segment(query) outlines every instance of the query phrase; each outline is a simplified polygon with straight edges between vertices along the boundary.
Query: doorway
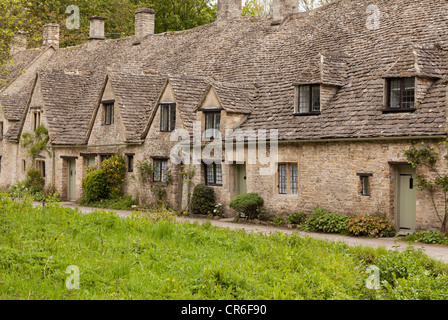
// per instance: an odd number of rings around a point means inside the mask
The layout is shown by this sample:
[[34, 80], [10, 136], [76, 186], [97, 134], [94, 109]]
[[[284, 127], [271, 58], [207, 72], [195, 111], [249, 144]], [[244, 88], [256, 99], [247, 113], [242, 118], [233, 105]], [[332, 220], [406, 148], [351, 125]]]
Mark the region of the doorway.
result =
[[247, 181], [246, 172], [246, 165], [244, 164], [236, 164], [235, 167], [235, 187], [236, 195], [245, 194], [247, 193], [247, 188], [246, 179]]
[[414, 185], [416, 174], [415, 169], [410, 166], [406, 165], [407, 166], [399, 166], [397, 169], [397, 213], [399, 229], [399, 234], [409, 234], [415, 232], [416, 220], [416, 189]]
[[76, 200], [76, 163], [75, 159], [68, 159], [67, 162], [68, 166], [67, 193], [67, 200], [72, 201]]

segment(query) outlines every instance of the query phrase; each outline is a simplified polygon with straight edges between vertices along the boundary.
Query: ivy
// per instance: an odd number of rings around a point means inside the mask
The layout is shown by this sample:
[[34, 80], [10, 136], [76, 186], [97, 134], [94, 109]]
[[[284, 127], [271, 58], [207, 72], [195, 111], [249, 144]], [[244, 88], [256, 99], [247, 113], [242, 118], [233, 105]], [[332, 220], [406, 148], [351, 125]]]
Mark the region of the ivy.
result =
[[[441, 224], [441, 231], [448, 235], [448, 230], [447, 226], [448, 220], [448, 176], [441, 174], [435, 166], [440, 156], [433, 148], [422, 143], [417, 144], [413, 143], [409, 149], [404, 151], [404, 154], [407, 158], [408, 163], [414, 168], [427, 166], [435, 175], [435, 178], [430, 178], [420, 174], [416, 176], [416, 181], [415, 185], [419, 188], [420, 191], [426, 191], [430, 194], [434, 209]], [[435, 198], [437, 190], [442, 192], [445, 205], [444, 212], [440, 214], [436, 203]], [[441, 143], [442, 145], [446, 146], [446, 141]]]
[[21, 146], [26, 149], [28, 154], [32, 159], [34, 161], [37, 155], [44, 151], [50, 154], [50, 150], [48, 148], [49, 136], [48, 131], [42, 124], [34, 131], [34, 135], [28, 132], [22, 134]]

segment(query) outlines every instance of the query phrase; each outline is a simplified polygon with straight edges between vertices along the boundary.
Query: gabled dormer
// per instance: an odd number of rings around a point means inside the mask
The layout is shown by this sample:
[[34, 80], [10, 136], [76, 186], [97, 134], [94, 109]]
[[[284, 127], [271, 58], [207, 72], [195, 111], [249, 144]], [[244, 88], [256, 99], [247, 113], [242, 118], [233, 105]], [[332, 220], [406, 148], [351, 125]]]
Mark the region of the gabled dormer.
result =
[[415, 112], [426, 96], [433, 83], [437, 80], [443, 77], [441, 54], [442, 50], [436, 46], [429, 46], [414, 45], [404, 49], [401, 55], [386, 71], [383, 75], [384, 91], [383, 113], [406, 113]]
[[252, 85], [217, 82], [208, 85], [208, 86], [203, 96], [195, 110], [196, 112], [196, 120], [201, 123], [202, 134], [203, 140], [209, 141], [218, 138], [219, 136], [224, 137], [227, 129], [232, 130], [239, 128], [241, 124], [245, 122], [252, 111], [254, 98], [256, 94], [256, 88]]
[[121, 107], [117, 102], [117, 98], [110, 77], [107, 77], [99, 103], [95, 112], [95, 116], [88, 142], [89, 145], [103, 145], [123, 143], [126, 139], [126, 132], [120, 112]]
[[347, 56], [339, 53], [320, 53], [309, 61], [307, 66], [299, 75], [296, 82], [293, 84], [295, 92], [294, 107], [294, 114], [297, 116], [307, 116], [320, 115], [323, 110], [327, 107], [339, 89], [345, 85], [347, 74], [347, 67], [346, 62]]

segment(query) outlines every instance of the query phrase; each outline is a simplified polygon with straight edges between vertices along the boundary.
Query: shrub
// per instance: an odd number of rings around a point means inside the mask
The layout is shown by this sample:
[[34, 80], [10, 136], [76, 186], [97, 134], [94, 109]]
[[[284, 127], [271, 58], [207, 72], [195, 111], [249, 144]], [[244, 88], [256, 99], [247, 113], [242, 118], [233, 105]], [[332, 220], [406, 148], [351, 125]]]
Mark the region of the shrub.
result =
[[215, 209], [215, 203], [216, 203], [214, 190], [210, 187], [202, 184], [199, 184], [194, 187], [191, 203], [191, 212], [194, 214], [202, 214], [206, 215], [209, 214], [213, 214], [213, 210]]
[[230, 207], [240, 213], [240, 216], [244, 217], [248, 219], [254, 219], [258, 218], [262, 208], [264, 201], [262, 197], [255, 193], [249, 193], [247, 194], [242, 194], [235, 197], [230, 203]]
[[307, 217], [306, 213], [301, 212], [297, 212], [297, 213], [290, 214], [287, 219], [288, 223], [293, 224], [301, 224], [305, 221]]
[[269, 221], [274, 219], [275, 215], [272, 213], [268, 211], [263, 207], [259, 210], [259, 212], [258, 219], [262, 221]]
[[83, 181], [82, 187], [83, 189], [83, 203], [93, 202], [101, 199], [105, 199], [109, 197], [110, 191], [106, 174], [102, 169], [97, 169], [87, 174]]
[[410, 238], [411, 238], [415, 241], [421, 242], [427, 244], [448, 244], [448, 237], [446, 237], [443, 233], [436, 231], [419, 231], [410, 236]]
[[34, 194], [43, 191], [45, 184], [45, 182], [40, 172], [40, 171], [33, 169], [29, 169], [26, 174], [26, 178], [24, 182], [24, 187], [29, 189], [30, 194]]
[[384, 237], [391, 237], [395, 235], [395, 231], [393, 227], [387, 219], [383, 219], [379, 217], [371, 216], [359, 216], [351, 218], [347, 226], [347, 231], [356, 236], [361, 236]]
[[122, 189], [122, 185], [124, 181], [124, 176], [126, 172], [126, 164], [124, 158], [120, 154], [116, 154], [110, 158], [103, 161], [101, 165], [101, 169], [102, 169], [104, 173], [110, 190], [113, 194], [113, 196], [117, 195], [121, 195]]
[[340, 233], [346, 230], [350, 217], [344, 214], [338, 213], [330, 213], [326, 210], [321, 208], [313, 208], [313, 213], [306, 223], [306, 228], [311, 231], [319, 232], [332, 233]]

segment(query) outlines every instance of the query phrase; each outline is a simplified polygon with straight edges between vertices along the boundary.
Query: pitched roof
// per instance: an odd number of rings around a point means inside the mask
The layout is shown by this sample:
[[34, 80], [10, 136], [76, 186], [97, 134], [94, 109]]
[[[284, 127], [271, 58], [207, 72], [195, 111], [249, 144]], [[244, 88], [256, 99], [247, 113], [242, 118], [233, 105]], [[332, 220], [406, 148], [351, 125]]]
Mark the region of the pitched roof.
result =
[[[150, 70], [161, 74], [186, 75], [204, 79], [211, 78], [220, 82], [257, 85], [257, 97], [252, 104], [252, 111], [242, 128], [279, 129], [279, 139], [291, 140], [365, 137], [433, 136], [446, 135], [446, 87], [438, 78], [447, 75], [448, 23], [446, 16], [448, 2], [429, 0], [367, 0], [353, 1], [337, 0], [330, 4], [309, 12], [293, 14], [279, 25], [271, 26], [272, 16], [233, 18], [227, 25], [214, 23], [181, 32], [171, 32], [145, 36], [139, 45], [133, 45], [135, 37], [113, 40], [98, 41], [58, 50], [47, 63], [47, 67], [65, 70], [78, 70], [95, 74], [105, 74], [108, 67], [130, 72], [137, 69]], [[401, 76], [412, 74], [431, 77], [434, 81], [425, 98], [413, 114], [383, 114], [383, 77], [392, 71], [400, 72]], [[306, 70], [320, 81], [341, 87], [318, 117], [294, 117], [294, 84], [301, 80]], [[195, 107], [210, 81], [187, 81], [170, 77], [178, 97], [187, 108], [181, 112], [189, 127], [194, 118], [187, 110]], [[379, 28], [372, 30], [366, 27], [366, 21], [369, 16], [365, 9], [370, 5], [376, 5], [380, 10]], [[75, 143], [78, 139], [74, 130], [71, 137], [67, 135], [66, 143]], [[86, 114], [79, 118], [79, 126], [89, 126], [81, 121], [90, 121]], [[86, 84], [84, 88], [95, 91], [98, 85], [92, 81], [92, 88]], [[320, 54], [324, 59], [317, 66], [313, 63]], [[83, 113], [94, 109], [88, 105]], [[347, 57], [341, 63], [339, 54]]]
[[321, 84], [341, 87], [345, 84], [347, 75], [347, 67], [346, 60], [349, 58], [342, 54], [334, 53], [320, 53], [309, 61], [307, 68], [300, 73], [295, 84], [299, 85], [308, 84]]
[[191, 131], [193, 128], [193, 123], [196, 119], [196, 116], [194, 112], [198, 102], [204, 94], [206, 89], [209, 82], [205, 78], [188, 76], [175, 76], [169, 75], [169, 81], [173, 88], [174, 93], [178, 108], [180, 112], [186, 128]]
[[159, 75], [135, 74], [120, 72], [110, 72], [108, 77], [111, 82], [116, 97], [116, 101], [120, 106], [121, 117], [127, 133], [127, 141], [141, 140], [150, 116], [155, 106], [155, 104], [161, 92], [167, 78]]
[[44, 108], [49, 125], [48, 129], [52, 144], [82, 144], [86, 142], [88, 128], [96, 103], [99, 99], [100, 89], [104, 80], [104, 74], [100, 73], [68, 73], [61, 70], [48, 70], [39, 72], [42, 95], [44, 102]]
[[208, 93], [212, 88], [214, 89], [222, 106], [226, 112], [231, 113], [235, 113], [250, 114], [255, 103], [256, 89], [253, 85], [219, 82], [215, 81], [209, 85], [198, 107], [200, 107], [200, 105], [204, 100]]

